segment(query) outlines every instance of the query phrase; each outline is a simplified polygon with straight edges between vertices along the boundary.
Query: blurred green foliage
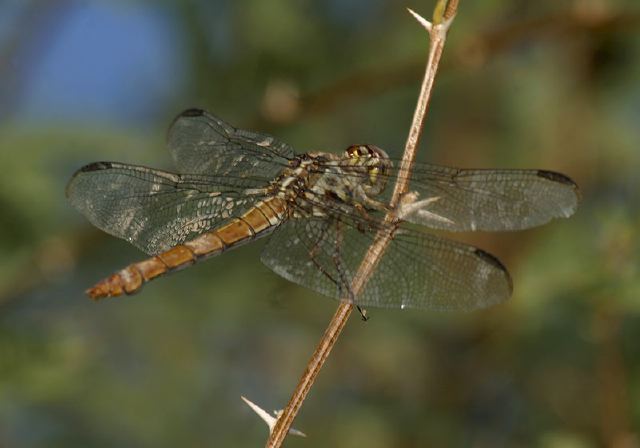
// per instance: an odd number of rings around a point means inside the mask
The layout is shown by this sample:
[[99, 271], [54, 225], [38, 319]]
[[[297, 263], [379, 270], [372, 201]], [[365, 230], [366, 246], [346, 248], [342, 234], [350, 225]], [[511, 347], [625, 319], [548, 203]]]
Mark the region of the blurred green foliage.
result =
[[[24, 122], [8, 114], [0, 124], [0, 446], [94, 447], [261, 446], [266, 429], [239, 399], [242, 394], [269, 409], [283, 406], [334, 309], [336, 303], [284, 281], [259, 263], [260, 242], [152, 283], [135, 297], [92, 303], [82, 295], [84, 289], [107, 274], [143, 256], [135, 249], [90, 227], [64, 200], [65, 183], [76, 168], [92, 160], [118, 160], [161, 167], [170, 166], [162, 138], [173, 115], [190, 106], [203, 106], [239, 126], [270, 132], [302, 151], [321, 149], [340, 151], [352, 143], [373, 142], [399, 157], [412, 114], [427, 47], [424, 33], [398, 2], [258, 0], [219, 3], [166, 1], [144, 3], [150, 8], [170, 8], [183, 40], [185, 86], [154, 115], [152, 129], [111, 127], [98, 122]], [[564, 172], [580, 183], [584, 198], [576, 217], [520, 233], [453, 235], [497, 254], [512, 271], [516, 290], [510, 303], [470, 315], [370, 310], [371, 321], [351, 320], [296, 422], [310, 438], [287, 441], [287, 446], [384, 447], [444, 446], [577, 448], [602, 446], [631, 447], [640, 444], [640, 237], [640, 8], [632, 0], [541, 2], [463, 2], [450, 36], [422, 142], [422, 160], [468, 167], [546, 168]], [[412, 1], [408, 5], [428, 16], [433, 3]], [[225, 45], [210, 23], [227, 30]], [[12, 30], [19, 41], [29, 28]]]

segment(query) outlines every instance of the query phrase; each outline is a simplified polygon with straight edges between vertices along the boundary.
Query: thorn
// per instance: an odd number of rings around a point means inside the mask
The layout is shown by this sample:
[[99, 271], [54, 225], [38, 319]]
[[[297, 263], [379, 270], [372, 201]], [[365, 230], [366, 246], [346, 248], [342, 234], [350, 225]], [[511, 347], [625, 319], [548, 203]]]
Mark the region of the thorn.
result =
[[[275, 416], [273, 416], [245, 397], [241, 395], [241, 399], [266, 423], [269, 428], [269, 432], [271, 433], [277, 421], [277, 419], [280, 415], [282, 411], [274, 411]], [[289, 429], [289, 434], [304, 437], [306, 437], [306, 434], [296, 429], [293, 428]]]
[[267, 412], [243, 396], [241, 396], [242, 400], [267, 424], [269, 428], [270, 432], [271, 432], [277, 420], [276, 418], [272, 416]]
[[408, 12], [430, 33], [433, 27], [432, 23], [427, 20], [411, 9], [407, 8]]

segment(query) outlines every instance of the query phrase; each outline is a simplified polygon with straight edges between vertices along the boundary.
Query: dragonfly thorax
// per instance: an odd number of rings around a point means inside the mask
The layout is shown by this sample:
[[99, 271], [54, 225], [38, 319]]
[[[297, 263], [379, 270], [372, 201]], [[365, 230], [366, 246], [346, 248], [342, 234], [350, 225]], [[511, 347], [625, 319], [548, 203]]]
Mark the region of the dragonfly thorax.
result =
[[310, 216], [325, 217], [333, 213], [350, 213], [354, 206], [363, 209], [377, 208], [378, 203], [372, 198], [382, 193], [386, 185], [391, 162], [383, 150], [372, 145], [355, 145], [348, 148], [343, 155], [320, 152], [305, 153], [291, 160], [288, 168], [272, 183], [277, 195], [289, 203], [291, 212], [296, 217], [306, 217]]
[[333, 213], [350, 213], [355, 206], [361, 210], [375, 208], [378, 204], [373, 198], [384, 190], [391, 162], [384, 151], [372, 145], [355, 145], [348, 148], [344, 156], [330, 153], [308, 153], [300, 156], [278, 182], [280, 196], [287, 199], [290, 204], [294, 215], [302, 217], [309, 216], [324, 217]]
[[374, 145], [351, 145], [345, 152], [347, 164], [344, 170], [349, 174], [353, 175], [355, 173], [359, 174], [360, 180], [359, 184], [364, 191], [369, 196], [375, 196], [381, 193], [384, 189], [386, 185], [391, 162], [385, 151]]

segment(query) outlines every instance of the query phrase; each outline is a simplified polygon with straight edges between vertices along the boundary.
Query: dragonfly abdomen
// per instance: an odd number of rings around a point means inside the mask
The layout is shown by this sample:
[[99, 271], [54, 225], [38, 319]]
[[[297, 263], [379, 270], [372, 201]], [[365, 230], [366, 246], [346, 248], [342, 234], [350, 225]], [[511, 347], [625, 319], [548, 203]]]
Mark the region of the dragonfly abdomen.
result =
[[96, 299], [119, 296], [123, 294], [133, 294], [139, 291], [144, 283], [170, 272], [176, 271], [189, 266], [194, 263], [206, 259], [270, 233], [283, 219], [287, 212], [287, 205], [285, 201], [277, 197], [273, 197], [257, 204], [242, 215], [217, 228], [207, 232], [193, 239], [145, 260], [134, 263], [104, 279], [86, 291], [91, 298]]

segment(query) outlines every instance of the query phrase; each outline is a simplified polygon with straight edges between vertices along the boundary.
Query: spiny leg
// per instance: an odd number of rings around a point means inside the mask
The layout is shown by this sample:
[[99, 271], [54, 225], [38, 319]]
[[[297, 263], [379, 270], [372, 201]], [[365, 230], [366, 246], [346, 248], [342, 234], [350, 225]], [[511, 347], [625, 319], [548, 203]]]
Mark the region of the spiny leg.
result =
[[366, 309], [361, 307], [358, 305], [356, 305], [356, 307], [361, 316], [362, 321], [364, 321], [365, 322], [369, 320], [369, 317]]
[[322, 232], [309, 251], [309, 256], [311, 260], [319, 271], [329, 279], [333, 283], [340, 289], [340, 283], [335, 279], [333, 277], [316, 258], [320, 249], [320, 243], [323, 241]]
[[361, 219], [357, 220], [355, 226], [361, 233], [372, 232], [379, 228], [379, 224], [370, 214], [371, 211], [390, 210], [384, 204], [376, 201], [369, 200], [364, 203], [366, 204], [357, 203], [353, 204], [353, 207]]
[[340, 276], [342, 284], [347, 287], [351, 303], [355, 304], [357, 309], [361, 316], [362, 320], [366, 322], [369, 318], [367, 314], [366, 310], [357, 305], [355, 300], [355, 296], [351, 288], [349, 279], [347, 277], [346, 271], [343, 267], [340, 249], [344, 238], [343, 231], [340, 220], [336, 220], [336, 236], [333, 255], [332, 256], [337, 271]]

